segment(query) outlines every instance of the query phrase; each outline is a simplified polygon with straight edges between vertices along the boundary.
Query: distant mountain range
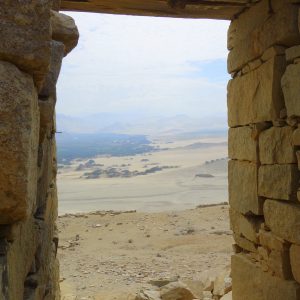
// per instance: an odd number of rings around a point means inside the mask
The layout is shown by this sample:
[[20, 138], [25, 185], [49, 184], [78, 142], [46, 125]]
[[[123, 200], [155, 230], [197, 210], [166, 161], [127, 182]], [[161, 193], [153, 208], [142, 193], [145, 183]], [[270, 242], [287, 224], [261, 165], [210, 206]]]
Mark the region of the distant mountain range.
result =
[[81, 117], [75, 117], [57, 114], [57, 130], [70, 133], [107, 133], [130, 134], [139, 134], [151, 136], [172, 135], [179, 135], [190, 134], [194, 135], [205, 134], [225, 134], [227, 130], [227, 124], [226, 117], [222, 116], [192, 118], [186, 115], [178, 115], [169, 117], [137, 115], [135, 114], [127, 114], [101, 113], [93, 115]]

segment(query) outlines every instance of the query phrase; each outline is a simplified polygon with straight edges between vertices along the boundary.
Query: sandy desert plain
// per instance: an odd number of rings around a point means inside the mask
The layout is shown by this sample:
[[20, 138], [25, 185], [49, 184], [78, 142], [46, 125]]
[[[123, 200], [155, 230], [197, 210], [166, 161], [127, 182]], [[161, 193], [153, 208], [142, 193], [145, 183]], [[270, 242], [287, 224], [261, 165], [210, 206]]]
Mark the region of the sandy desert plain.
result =
[[232, 236], [229, 226], [228, 205], [206, 206], [228, 201], [227, 186], [227, 150], [226, 137], [213, 137], [182, 139], [160, 137], [151, 140], [162, 150], [130, 156], [115, 157], [109, 156], [100, 156], [87, 159], [75, 159], [71, 164], [59, 169], [58, 178], [59, 212], [58, 224], [60, 241], [58, 253], [61, 267], [61, 283], [62, 299], [135, 300], [135, 295], [140, 289], [149, 287], [151, 280], [178, 277], [193, 289], [197, 298], [202, 299], [200, 281], [210, 276], [215, 276], [229, 265], [232, 248]]

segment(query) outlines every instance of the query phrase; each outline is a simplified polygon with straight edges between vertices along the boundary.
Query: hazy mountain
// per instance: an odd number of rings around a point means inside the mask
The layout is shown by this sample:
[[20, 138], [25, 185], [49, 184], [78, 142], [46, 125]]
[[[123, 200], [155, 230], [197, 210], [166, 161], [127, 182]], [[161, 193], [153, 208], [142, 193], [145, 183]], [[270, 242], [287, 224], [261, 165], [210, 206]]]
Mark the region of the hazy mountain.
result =
[[132, 134], [155, 135], [175, 135], [189, 133], [225, 133], [227, 128], [225, 116], [204, 117], [200, 118], [193, 118], [186, 115], [177, 115], [169, 117], [140, 115], [134, 114], [130, 115], [126, 114], [126, 115], [110, 113], [102, 113], [81, 117], [75, 117], [58, 114], [57, 117], [57, 127], [58, 131], [74, 133], [121, 133]]

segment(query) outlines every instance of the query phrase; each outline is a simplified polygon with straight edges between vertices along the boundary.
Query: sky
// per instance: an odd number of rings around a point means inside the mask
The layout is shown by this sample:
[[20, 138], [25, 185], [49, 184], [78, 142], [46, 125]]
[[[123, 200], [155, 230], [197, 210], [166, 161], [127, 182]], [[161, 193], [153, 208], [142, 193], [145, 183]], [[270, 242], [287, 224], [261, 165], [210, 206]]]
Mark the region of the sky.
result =
[[58, 83], [58, 90], [57, 113], [72, 116], [86, 116], [99, 113], [113, 113], [169, 116], [183, 114], [193, 117], [206, 116], [226, 116], [226, 88], [229, 77], [226, 71], [226, 64], [227, 50], [226, 46], [227, 30], [229, 25], [227, 21], [181, 19], [126, 16], [64, 12], [74, 18], [79, 29], [80, 35], [79, 45], [64, 59], [61, 73]]

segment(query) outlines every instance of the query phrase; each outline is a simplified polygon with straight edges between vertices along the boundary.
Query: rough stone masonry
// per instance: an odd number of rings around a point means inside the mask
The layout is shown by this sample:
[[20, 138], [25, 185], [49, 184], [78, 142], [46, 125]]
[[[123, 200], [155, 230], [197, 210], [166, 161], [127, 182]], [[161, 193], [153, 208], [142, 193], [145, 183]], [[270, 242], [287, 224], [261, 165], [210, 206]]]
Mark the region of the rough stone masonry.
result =
[[[162, 16], [226, 19], [231, 19], [231, 24], [228, 33], [228, 71], [232, 76], [228, 86], [229, 160], [229, 194], [231, 227], [234, 233], [235, 242], [232, 260], [233, 300], [300, 300], [300, 186], [299, 182], [300, 154], [300, 23], [299, 11], [300, 0], [205, 0], [182, 1], [152, 0], [147, 1], [125, 0], [112, 1], [104, 0], [77, 1], [63, 0], [60, 7], [72, 10]], [[63, 58], [76, 46], [79, 35], [74, 20], [59, 12], [60, 0], [1, 0], [0, 6], [0, 300], [59, 300], [59, 266], [56, 256], [58, 241], [55, 223], [57, 215], [55, 124], [56, 85]]]
[[56, 171], [56, 158], [54, 109], [56, 101], [56, 84], [60, 70], [63, 57], [76, 46], [79, 35], [73, 20], [69, 17], [54, 10], [57, 4], [47, 0], [22, 1], [8, 0], [0, 1], [0, 300], [60, 299], [59, 290], [59, 266], [56, 256], [58, 240], [55, 224], [57, 213]]

